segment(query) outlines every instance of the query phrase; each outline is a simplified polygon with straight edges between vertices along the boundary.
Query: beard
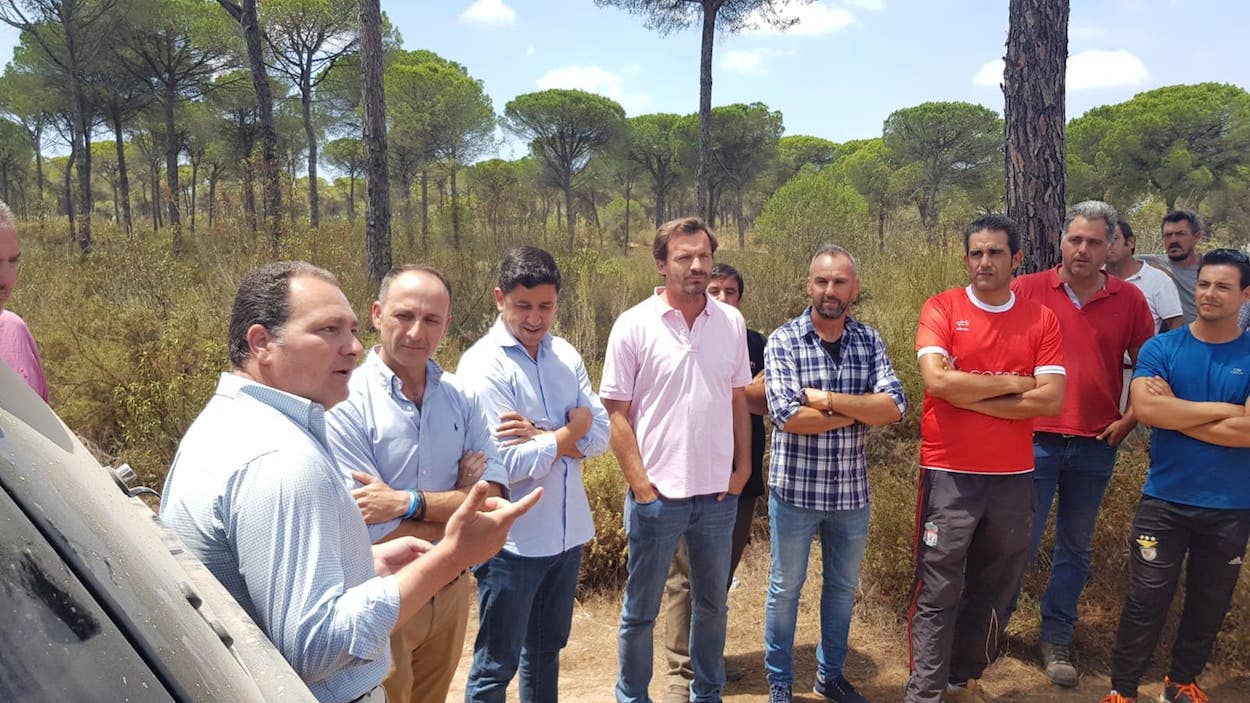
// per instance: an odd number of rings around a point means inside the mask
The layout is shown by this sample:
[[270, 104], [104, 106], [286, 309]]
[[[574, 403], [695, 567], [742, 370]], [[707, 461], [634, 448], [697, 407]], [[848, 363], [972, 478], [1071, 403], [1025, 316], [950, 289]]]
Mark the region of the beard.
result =
[[845, 302], [836, 298], [830, 299], [813, 300], [813, 309], [821, 318], [833, 320], [841, 318], [846, 313], [847, 305]]

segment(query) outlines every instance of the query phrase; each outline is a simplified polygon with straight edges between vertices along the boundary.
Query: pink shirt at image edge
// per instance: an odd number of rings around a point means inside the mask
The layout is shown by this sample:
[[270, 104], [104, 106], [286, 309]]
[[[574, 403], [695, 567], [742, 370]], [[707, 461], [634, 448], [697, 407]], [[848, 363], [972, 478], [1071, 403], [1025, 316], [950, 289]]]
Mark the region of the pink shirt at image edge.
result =
[[46, 402], [48, 401], [48, 387], [35, 341], [24, 321], [12, 311], [0, 311], [0, 358], [22, 377], [31, 388]]
[[734, 445], [732, 407], [733, 389], [747, 386], [751, 380], [745, 324], [740, 312], [709, 297], [708, 304], [689, 329], [680, 311], [670, 307], [657, 288], [656, 294], [627, 310], [616, 320], [609, 338], [600, 391], [601, 399], [631, 401], [629, 419], [637, 436], [642, 462], [652, 483], [667, 497], [680, 498], [725, 492], [733, 466]]

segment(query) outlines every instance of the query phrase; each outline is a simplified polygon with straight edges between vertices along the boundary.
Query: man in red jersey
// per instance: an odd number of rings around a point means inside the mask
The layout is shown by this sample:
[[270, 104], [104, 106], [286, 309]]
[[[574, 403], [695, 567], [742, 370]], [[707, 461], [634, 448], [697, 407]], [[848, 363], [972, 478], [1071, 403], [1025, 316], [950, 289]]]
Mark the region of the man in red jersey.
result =
[[1038, 302], [1054, 312], [1063, 331], [1063, 349], [1069, 385], [1079, 391], [1066, 395], [1060, 416], [1041, 419], [1034, 424], [1033, 445], [1035, 470], [1032, 476], [1036, 494], [1036, 506], [1028, 562], [1038, 550], [1052, 504], [1057, 501], [1053, 561], [1046, 591], [1041, 598], [1040, 658], [1047, 678], [1058, 686], [1075, 687], [1079, 679], [1069, 651], [1078, 614], [1077, 603], [1090, 571], [1091, 541], [1103, 495], [1114, 468], [1118, 445], [1137, 423], [1131, 407], [1120, 415], [1124, 358], [1135, 364], [1139, 348], [1154, 334], [1155, 326], [1147, 300], [1137, 287], [1101, 270], [1119, 219], [1114, 208], [1102, 201], [1084, 201], [1073, 206], [1067, 213], [1060, 243], [1062, 261], [1059, 267], [1015, 278], [1010, 287], [1021, 298]]
[[1034, 504], [1032, 426], [1035, 417], [1060, 413], [1065, 381], [1059, 325], [1054, 313], [1037, 303], [1017, 298], [1010, 288], [1013, 273], [1022, 261], [1018, 226], [1002, 214], [980, 216], [965, 229], [965, 260], [971, 285], [934, 295], [922, 308], [916, 340], [920, 369], [926, 390], [923, 405], [920, 485], [917, 506], [916, 577], [909, 617], [911, 672], [905, 691], [906, 703], [985, 702], [978, 680], [985, 667], [997, 656], [1005, 613], [1017, 591], [1026, 562]]

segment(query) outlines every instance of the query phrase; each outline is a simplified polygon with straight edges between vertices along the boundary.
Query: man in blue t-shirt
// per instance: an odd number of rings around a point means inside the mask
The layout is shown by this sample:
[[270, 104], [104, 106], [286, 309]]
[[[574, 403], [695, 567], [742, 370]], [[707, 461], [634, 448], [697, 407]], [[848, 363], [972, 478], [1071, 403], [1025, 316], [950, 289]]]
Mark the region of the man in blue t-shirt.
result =
[[1191, 323], [1151, 339], [1142, 347], [1131, 387], [1131, 402], [1141, 422], [1153, 427], [1150, 469], [1132, 528], [1130, 586], [1121, 616], [1112, 663], [1112, 690], [1102, 703], [1130, 703], [1136, 700], [1137, 688], [1159, 638], [1183, 565], [1187, 563], [1187, 594], [1163, 696], [1164, 703], [1195, 703], [1208, 699], [1197, 684], [1231, 600], [1250, 533], [1250, 363], [1250, 334], [1238, 327], [1238, 312], [1250, 299], [1250, 260], [1243, 252], [1219, 248], [1202, 257], [1196, 287], [1197, 318]]

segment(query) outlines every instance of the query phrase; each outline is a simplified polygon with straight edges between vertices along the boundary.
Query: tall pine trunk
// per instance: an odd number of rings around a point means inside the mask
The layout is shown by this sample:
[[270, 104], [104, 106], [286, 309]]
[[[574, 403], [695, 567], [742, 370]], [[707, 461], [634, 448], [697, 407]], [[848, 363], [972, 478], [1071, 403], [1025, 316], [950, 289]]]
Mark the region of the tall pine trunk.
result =
[[383, 54], [380, 0], [358, 0], [361, 45], [363, 136], [367, 151], [366, 170], [367, 207], [366, 212], [366, 255], [371, 282], [377, 285], [392, 266], [389, 191], [389, 179], [383, 81]]
[[64, 208], [67, 216], [69, 240], [72, 249], [76, 234], [76, 221], [73, 196], [73, 168], [76, 160], [78, 148], [76, 141], [72, 141], [70, 153], [65, 166], [63, 182], [63, 190]]
[[89, 254], [92, 248], [91, 215], [92, 209], [90, 139], [91, 126], [82, 89], [77, 42], [77, 29], [81, 29], [76, 21], [71, 24], [68, 18], [63, 18], [63, 34], [66, 46], [67, 69], [72, 113], [71, 140], [78, 148], [77, 170], [78, 178], [78, 211], [77, 234], [79, 251], [83, 254]]
[[265, 227], [274, 254], [278, 252], [282, 235], [281, 224], [282, 204], [280, 163], [279, 165], [277, 132], [274, 123], [272, 94], [265, 64], [257, 13], [257, 0], [242, 0], [242, 13], [239, 20], [242, 27], [253, 85], [257, 100], [257, 119], [261, 133], [262, 159], [262, 178]]
[[356, 218], [355, 205], [355, 193], [356, 175], [353, 170], [349, 176], [349, 197], [347, 205], [347, 212], [350, 223], [354, 224]]
[[709, 176], [711, 161], [711, 125], [712, 63], [716, 21], [719, 6], [708, 2], [702, 2], [703, 13], [700, 64], [700, 86], [698, 120], [699, 135], [698, 140], [698, 157], [695, 180], [695, 200], [701, 217], [709, 220], [712, 216], [709, 193], [710, 191]]
[[[564, 187], [565, 203], [565, 219], [567, 228], [568, 246], [568, 252], [573, 253], [575, 246], [575, 222], [573, 204], [572, 186], [571, 184]], [[559, 218], [559, 210], [557, 210], [557, 218]]]
[[308, 196], [310, 225], [314, 229], [319, 228], [318, 163], [318, 149], [316, 132], [313, 125], [311, 111], [311, 91], [310, 78], [306, 75], [302, 78], [301, 91], [302, 115], [308, 148], [307, 165], [309, 181], [309, 192]]
[[190, 197], [189, 205], [190, 221], [190, 229], [193, 234], [196, 230], [198, 171], [198, 159], [191, 159], [191, 170]]
[[429, 215], [428, 170], [423, 169], [420, 175], [421, 191], [421, 247], [423, 252], [429, 252]]
[[414, 222], [411, 193], [412, 188], [411, 177], [406, 169], [401, 169], [399, 177], [402, 194], [402, 213], [405, 241], [410, 251], [414, 245]]
[[631, 200], [632, 183], [628, 183], [625, 188], [625, 223], [623, 237], [622, 253], [627, 256], [629, 252]]
[[118, 196], [121, 206], [121, 218], [123, 230], [129, 239], [133, 233], [133, 226], [130, 199], [130, 190], [127, 166], [125, 156], [125, 143], [121, 116], [119, 112], [114, 112], [112, 118], [118, 162]]
[[1007, 214], [1020, 226], [1024, 255], [1023, 272], [1040, 271], [1056, 265], [1060, 258], [1058, 248], [1065, 208], [1065, 75], [1068, 46], [1069, 0], [1011, 0], [1009, 30], [1003, 88], [1005, 99], [1005, 154]]
[[35, 155], [37, 187], [38, 197], [38, 210], [41, 217], [44, 209], [43, 203], [45, 196], [45, 178], [43, 165], [42, 146], [42, 134], [43, 130], [42, 125], [33, 132], [33, 143]]
[[454, 164], [449, 174], [451, 195], [452, 219], [453, 243], [453, 248], [460, 251], [461, 245], [457, 182], [456, 170]]
[[175, 118], [175, 106], [177, 98], [171, 87], [167, 86], [163, 98], [166, 146], [165, 151], [166, 181], [169, 194], [167, 205], [168, 223], [172, 230], [172, 244], [175, 252], [180, 252], [182, 248], [181, 222], [178, 201], [179, 192], [178, 157], [180, 150], [177, 138]]

